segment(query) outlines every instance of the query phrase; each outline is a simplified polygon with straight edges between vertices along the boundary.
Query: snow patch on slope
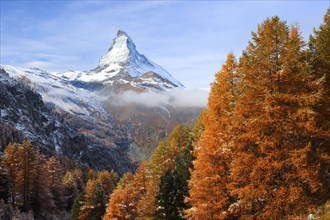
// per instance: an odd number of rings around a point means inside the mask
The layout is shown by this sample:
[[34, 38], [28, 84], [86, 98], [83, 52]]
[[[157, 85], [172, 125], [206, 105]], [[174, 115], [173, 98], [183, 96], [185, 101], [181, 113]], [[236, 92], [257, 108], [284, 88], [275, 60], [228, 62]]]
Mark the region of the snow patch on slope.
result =
[[42, 98], [45, 103], [51, 103], [65, 111], [74, 114], [78, 114], [82, 116], [90, 116], [91, 113], [95, 111], [100, 111], [104, 112], [102, 105], [96, 101], [96, 95], [84, 89], [75, 87], [67, 83], [60, 78], [46, 71], [35, 68], [27, 68], [15, 67], [8, 65], [0, 65], [10, 76], [23, 82], [42, 95]]

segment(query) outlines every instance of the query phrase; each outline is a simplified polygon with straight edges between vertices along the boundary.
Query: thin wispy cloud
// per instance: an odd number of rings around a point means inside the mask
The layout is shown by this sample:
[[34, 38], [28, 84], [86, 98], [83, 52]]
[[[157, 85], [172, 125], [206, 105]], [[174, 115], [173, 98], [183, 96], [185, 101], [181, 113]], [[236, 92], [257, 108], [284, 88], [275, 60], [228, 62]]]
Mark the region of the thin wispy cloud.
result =
[[109, 48], [118, 28], [123, 29], [132, 37], [139, 51], [155, 62], [160, 64], [187, 87], [207, 87], [214, 79], [214, 75], [220, 68], [228, 52], [233, 51], [238, 57], [245, 48], [251, 37], [251, 31], [257, 30], [257, 24], [261, 23], [265, 18], [277, 15], [290, 24], [298, 23], [305, 39], [312, 33], [313, 28], [319, 26], [328, 7], [328, 1], [232, 1], [211, 1], [206, 3], [201, 1], [88, 1], [56, 1], [52, 2], [32, 1], [1, 1], [1, 63], [19, 66], [30, 66], [35, 64], [50, 71], [64, 71], [69, 69], [84, 70], [94, 69], [99, 59]]

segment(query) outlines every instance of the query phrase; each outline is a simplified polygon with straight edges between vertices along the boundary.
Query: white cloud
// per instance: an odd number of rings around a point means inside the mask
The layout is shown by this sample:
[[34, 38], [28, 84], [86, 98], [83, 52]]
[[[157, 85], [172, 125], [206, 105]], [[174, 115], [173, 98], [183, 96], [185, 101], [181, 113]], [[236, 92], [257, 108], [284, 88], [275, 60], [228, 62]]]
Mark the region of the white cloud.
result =
[[111, 100], [111, 103], [117, 105], [125, 105], [131, 103], [145, 105], [149, 107], [154, 107], [167, 105], [171, 105], [175, 107], [199, 107], [203, 108], [206, 107], [208, 98], [209, 90], [207, 89], [175, 89], [161, 93], [146, 92], [142, 93], [137, 93], [133, 91], [128, 91], [121, 93], [112, 95], [105, 99]]

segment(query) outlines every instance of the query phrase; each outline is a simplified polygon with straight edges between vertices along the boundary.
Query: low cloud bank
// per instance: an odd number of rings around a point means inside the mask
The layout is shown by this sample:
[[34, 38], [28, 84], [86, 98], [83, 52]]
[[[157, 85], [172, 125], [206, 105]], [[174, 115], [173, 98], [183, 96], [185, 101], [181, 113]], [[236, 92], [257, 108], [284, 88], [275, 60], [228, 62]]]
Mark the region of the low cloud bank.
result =
[[160, 93], [144, 92], [146, 93], [137, 93], [133, 91], [128, 91], [118, 94], [111, 96], [111, 103], [117, 105], [124, 105], [130, 103], [141, 104], [150, 107], [155, 107], [165, 105], [171, 105], [177, 107], [206, 107], [208, 98], [209, 90], [205, 89], [175, 89]]

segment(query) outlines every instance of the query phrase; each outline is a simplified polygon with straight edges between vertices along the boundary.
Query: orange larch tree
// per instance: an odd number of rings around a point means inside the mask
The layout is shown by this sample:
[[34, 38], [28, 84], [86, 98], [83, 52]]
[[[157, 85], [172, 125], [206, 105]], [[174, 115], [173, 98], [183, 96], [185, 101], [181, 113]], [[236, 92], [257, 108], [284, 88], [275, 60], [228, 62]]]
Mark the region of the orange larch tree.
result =
[[140, 165], [134, 176], [128, 175], [124, 175], [118, 187], [111, 196], [108, 208], [105, 215], [103, 219], [105, 220], [112, 219], [137, 219], [138, 217], [137, 207], [140, 199], [146, 192], [146, 181], [147, 177], [146, 176], [147, 162], [143, 161]]
[[297, 27], [289, 27], [277, 17], [268, 19], [258, 27], [258, 31], [252, 34], [252, 39], [241, 57], [239, 64], [239, 73], [242, 78], [237, 85], [240, 92], [235, 109], [235, 144], [231, 146], [232, 160], [230, 167], [231, 174], [230, 179], [230, 192], [233, 197], [237, 197], [237, 201], [230, 206], [229, 210], [242, 218], [249, 219], [261, 218], [266, 219], [276, 219], [299, 212], [303, 211], [305, 207], [313, 202], [313, 196], [322, 186], [318, 178], [319, 172], [319, 164], [317, 160], [310, 160], [316, 147], [312, 141], [317, 131], [315, 124], [313, 105], [318, 101], [317, 88], [313, 87], [312, 78], [305, 57], [304, 44]]
[[[317, 148], [315, 153], [320, 162], [320, 168], [322, 169], [320, 173], [320, 178], [325, 186], [330, 185], [330, 149], [329, 145], [330, 133], [330, 9], [329, 7], [326, 14], [324, 17], [324, 22], [320, 26], [320, 27], [314, 30], [314, 34], [310, 37], [309, 48], [309, 61], [312, 73], [315, 80], [314, 83], [319, 89], [320, 99], [314, 106], [316, 122], [318, 129], [316, 142]], [[321, 197], [325, 199], [330, 199], [330, 192], [329, 188], [325, 188], [318, 199], [322, 201]]]
[[46, 169], [48, 173], [49, 188], [53, 198], [56, 207], [53, 208], [57, 209], [55, 208], [60, 209], [65, 207], [64, 188], [62, 180], [64, 175], [63, 171], [62, 166], [59, 160], [53, 156], [49, 158], [48, 159], [46, 163]]
[[127, 218], [129, 213], [128, 211], [129, 203], [129, 196], [127, 188], [131, 186], [134, 177], [132, 173], [128, 172], [129, 173], [125, 173], [119, 182], [117, 187], [112, 194], [109, 201], [109, 205], [108, 206], [105, 214], [103, 218], [103, 220], [120, 219], [129, 219], [131, 218]]
[[216, 74], [216, 80], [211, 86], [211, 90], [208, 102], [208, 111], [203, 116], [203, 122], [205, 130], [195, 150], [196, 159], [193, 163], [194, 167], [189, 185], [190, 189], [190, 197], [188, 201], [192, 207], [186, 211], [186, 219], [225, 219], [228, 215], [227, 210], [231, 200], [227, 187], [229, 172], [228, 166], [231, 158], [230, 147], [233, 141], [233, 137], [231, 133], [232, 125], [232, 114], [235, 103], [235, 83], [237, 64], [234, 55], [229, 52], [226, 63], [222, 67], [221, 71]]

